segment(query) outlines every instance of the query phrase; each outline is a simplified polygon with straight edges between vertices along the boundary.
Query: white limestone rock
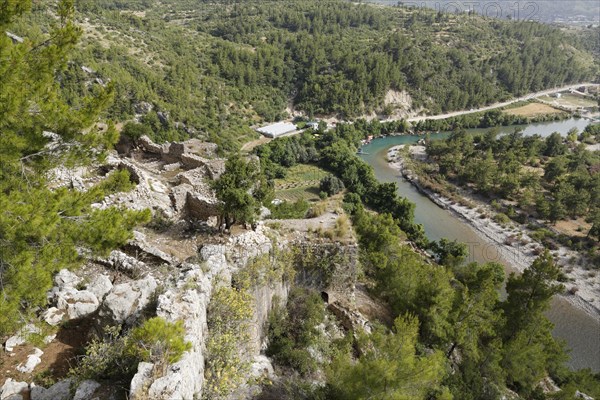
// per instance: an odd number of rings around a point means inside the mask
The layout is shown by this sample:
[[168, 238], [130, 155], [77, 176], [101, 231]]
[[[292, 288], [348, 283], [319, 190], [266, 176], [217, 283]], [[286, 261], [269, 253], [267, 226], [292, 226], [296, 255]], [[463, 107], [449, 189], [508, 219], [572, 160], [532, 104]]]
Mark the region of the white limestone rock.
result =
[[82, 279], [70, 271], [66, 269], [62, 269], [55, 275], [54, 280], [56, 285], [59, 289], [70, 288], [76, 288], [78, 284], [82, 283]]
[[29, 355], [25, 364], [20, 364], [15, 368], [19, 371], [23, 373], [30, 373], [34, 370], [37, 365], [41, 363], [41, 356], [43, 355], [43, 351], [36, 347], [33, 354]]
[[96, 311], [100, 305], [99, 301], [94, 294], [86, 290], [81, 291], [69, 288], [68, 289], [61, 291], [57, 295], [57, 309], [67, 310], [68, 319], [75, 319], [84, 317]]
[[29, 385], [25, 382], [21, 382], [15, 381], [11, 378], [8, 378], [0, 389], [0, 400], [22, 400], [23, 398], [22, 394], [29, 391]]
[[63, 318], [66, 314], [65, 310], [60, 310], [56, 307], [52, 307], [48, 309], [43, 313], [42, 317], [48, 324], [52, 326], [56, 326], [62, 322]]
[[99, 275], [94, 277], [87, 287], [86, 290], [90, 292], [100, 301], [102, 301], [107, 293], [109, 293], [113, 286], [111, 281], [109, 277], [105, 275]]
[[129, 396], [130, 400], [147, 400], [147, 392], [152, 382], [152, 375], [154, 367], [154, 364], [145, 362], [139, 362], [137, 372], [131, 381], [130, 386]]
[[25, 344], [27, 341], [27, 336], [31, 334], [37, 334], [41, 332], [39, 328], [32, 324], [27, 324], [15, 335], [8, 338], [4, 345], [5, 351], [9, 353], [13, 351], [15, 347]]
[[149, 304], [151, 297], [158, 285], [156, 281], [151, 275], [143, 279], [132, 282], [115, 285], [111, 291], [105, 298], [99, 312], [100, 319], [110, 324], [132, 323], [142, 310]]
[[109, 264], [114, 269], [123, 271], [128, 272], [136, 272], [141, 270], [145, 267], [145, 263], [118, 250], [113, 250], [110, 254], [108, 258], [105, 262]]

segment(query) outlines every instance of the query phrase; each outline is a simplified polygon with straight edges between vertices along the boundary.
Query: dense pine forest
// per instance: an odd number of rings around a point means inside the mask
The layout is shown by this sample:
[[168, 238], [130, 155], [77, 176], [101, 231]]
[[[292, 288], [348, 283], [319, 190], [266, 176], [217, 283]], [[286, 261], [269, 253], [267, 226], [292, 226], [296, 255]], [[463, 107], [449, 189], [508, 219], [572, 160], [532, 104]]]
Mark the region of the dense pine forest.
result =
[[[555, 27], [531, 22], [509, 22], [481, 17], [437, 13], [431, 10], [359, 5], [341, 1], [243, 2], [139, 1], [79, 0], [76, 17], [85, 32], [67, 69], [61, 73], [62, 90], [71, 105], [77, 107], [85, 95], [94, 91], [96, 86], [110, 82], [115, 91], [115, 101], [106, 116], [121, 122], [138, 116], [148, 134], [159, 140], [178, 139], [192, 136], [209, 137], [226, 148], [233, 149], [253, 135], [248, 126], [264, 120], [271, 121], [285, 117], [288, 104], [309, 115], [336, 115], [342, 118], [352, 118], [374, 112], [385, 115], [419, 112], [433, 113], [474, 107], [546, 88], [593, 79], [597, 76], [597, 66], [586, 50], [590, 44], [579, 35], [565, 34]], [[46, 29], [30, 29], [31, 21], [25, 20], [10, 28], [17, 34], [35, 39]], [[43, 27], [51, 17], [49, 9], [43, 2], [35, 4], [31, 17]]]

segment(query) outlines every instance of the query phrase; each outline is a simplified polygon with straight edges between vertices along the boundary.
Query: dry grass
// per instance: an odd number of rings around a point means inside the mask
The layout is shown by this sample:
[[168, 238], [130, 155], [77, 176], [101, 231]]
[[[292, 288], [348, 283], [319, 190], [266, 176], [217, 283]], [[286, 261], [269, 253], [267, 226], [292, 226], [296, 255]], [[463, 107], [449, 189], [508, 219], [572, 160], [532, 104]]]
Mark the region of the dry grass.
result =
[[519, 107], [506, 110], [503, 112], [509, 115], [513, 115], [525, 117], [533, 117], [542, 115], [555, 114], [564, 112], [546, 104], [538, 103], [529, 103], [529, 104]]
[[560, 98], [558, 98], [547, 96], [542, 96], [538, 98], [539, 100], [556, 105], [563, 107], [571, 108], [586, 107], [593, 107], [597, 105], [593, 98], [585, 97], [580, 95], [568, 93], [563, 93]]
[[316, 204], [310, 208], [307, 214], [307, 218], [315, 218], [319, 217], [324, 214], [327, 210], [327, 204], [325, 203], [318, 203]]
[[558, 221], [554, 227], [558, 232], [570, 236], [585, 237], [591, 227], [591, 224], [586, 222], [583, 217], [575, 220], [566, 220]]

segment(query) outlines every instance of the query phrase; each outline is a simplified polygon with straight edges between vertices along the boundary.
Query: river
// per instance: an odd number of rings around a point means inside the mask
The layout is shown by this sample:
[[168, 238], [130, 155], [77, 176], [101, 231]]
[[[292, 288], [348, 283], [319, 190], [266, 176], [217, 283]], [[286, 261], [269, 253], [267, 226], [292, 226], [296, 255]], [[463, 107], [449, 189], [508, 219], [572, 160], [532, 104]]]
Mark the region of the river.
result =
[[[501, 257], [493, 243], [465, 222], [438, 206], [419, 192], [409, 183], [403, 179], [397, 171], [389, 167], [386, 159], [387, 149], [398, 144], [416, 143], [422, 136], [404, 135], [406, 136], [392, 136], [373, 140], [370, 144], [363, 147], [365, 154], [360, 156], [374, 168], [377, 178], [382, 182], [396, 182], [399, 194], [416, 204], [415, 213], [415, 221], [423, 225], [428, 238], [435, 240], [445, 237], [467, 243], [471, 251], [470, 260], [479, 262], [496, 261], [505, 265], [507, 272], [515, 271], [511, 266], [511, 261]], [[600, 371], [600, 317], [595, 318], [574, 306], [562, 297], [555, 297], [547, 316], [555, 325], [554, 336], [566, 340], [571, 355], [568, 365], [573, 369], [590, 368], [596, 372]], [[565, 135], [570, 128], [577, 127], [581, 132], [590, 121], [582, 119], [568, 119], [563, 121], [538, 123], [518, 127], [523, 128], [525, 135], [539, 134], [546, 137], [555, 131]], [[511, 133], [516, 126], [500, 127], [500, 133]], [[430, 135], [431, 138], [444, 138], [448, 133], [438, 133]], [[486, 129], [471, 129], [467, 132], [484, 132]]]

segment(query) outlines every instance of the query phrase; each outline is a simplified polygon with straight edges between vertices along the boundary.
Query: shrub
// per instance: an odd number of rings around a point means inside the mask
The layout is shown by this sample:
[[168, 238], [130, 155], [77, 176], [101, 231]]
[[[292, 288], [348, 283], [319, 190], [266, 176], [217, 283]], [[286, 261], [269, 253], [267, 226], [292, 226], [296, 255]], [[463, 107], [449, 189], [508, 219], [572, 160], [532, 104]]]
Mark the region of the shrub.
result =
[[152, 136], [152, 132], [150, 128], [146, 125], [138, 123], [133, 122], [129, 122], [124, 125], [122, 130], [121, 135], [128, 137], [132, 139], [136, 140], [145, 135]]
[[271, 219], [299, 219], [304, 218], [310, 206], [308, 202], [304, 199], [300, 199], [293, 203], [287, 201], [279, 204], [270, 206], [271, 214]]
[[348, 217], [345, 215], [341, 215], [336, 221], [335, 225], [334, 230], [335, 237], [342, 238], [346, 237], [348, 234], [350, 230], [350, 223]]
[[127, 342], [127, 351], [133, 358], [163, 366], [174, 363], [180, 360], [184, 352], [191, 349], [191, 343], [184, 340], [185, 333], [182, 320], [175, 323], [170, 323], [159, 317], [154, 317], [146, 321], [140, 326], [133, 329]]
[[126, 351], [126, 336], [121, 336], [121, 327], [110, 327], [105, 330], [103, 339], [94, 339], [87, 345], [85, 354], [81, 359], [76, 368], [70, 370], [70, 375], [82, 380], [90, 379], [129, 380], [134, 374], [137, 367], [136, 360], [127, 356]]
[[317, 204], [316, 204], [312, 207], [310, 209], [306, 215], [307, 218], [314, 218], [318, 217], [322, 215], [326, 212], [328, 206], [324, 203], [319, 203]]
[[275, 307], [269, 316], [268, 323], [268, 330], [269, 346], [266, 353], [280, 364], [291, 367], [303, 375], [315, 372], [319, 365], [319, 361], [312, 355], [316, 352], [323, 353], [328, 353], [328, 341], [323, 339], [321, 330], [317, 327], [325, 322], [326, 315], [325, 306], [319, 294], [313, 290], [309, 289], [294, 288], [290, 293], [289, 300], [286, 307]]
[[154, 317], [123, 335], [119, 327], [110, 327], [105, 330], [104, 339], [94, 339], [86, 348], [86, 352], [77, 367], [71, 370], [70, 374], [78, 379], [106, 379], [120, 381], [128, 381], [135, 374], [139, 362], [151, 362], [155, 364], [155, 372], [162, 376], [168, 364], [177, 362], [185, 352], [191, 348], [191, 343], [184, 341], [184, 332], [182, 322], [170, 323], [159, 317]]
[[215, 399], [226, 397], [244, 382], [249, 371], [250, 366], [246, 356], [251, 337], [251, 320], [253, 313], [251, 295], [244, 289], [238, 289], [230, 287], [219, 287], [213, 294], [208, 311], [208, 321], [209, 337], [206, 345], [205, 394], [206, 398]]
[[330, 196], [334, 195], [338, 193], [344, 189], [344, 184], [340, 179], [333, 175], [329, 174], [323, 178], [320, 182], [320, 191], [327, 193]]
[[493, 220], [499, 224], [503, 225], [509, 222], [510, 220], [510, 219], [506, 214], [502, 213], [497, 213], [493, 218]]

